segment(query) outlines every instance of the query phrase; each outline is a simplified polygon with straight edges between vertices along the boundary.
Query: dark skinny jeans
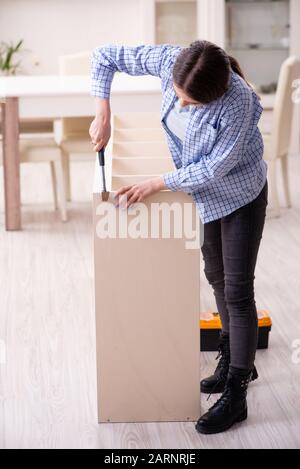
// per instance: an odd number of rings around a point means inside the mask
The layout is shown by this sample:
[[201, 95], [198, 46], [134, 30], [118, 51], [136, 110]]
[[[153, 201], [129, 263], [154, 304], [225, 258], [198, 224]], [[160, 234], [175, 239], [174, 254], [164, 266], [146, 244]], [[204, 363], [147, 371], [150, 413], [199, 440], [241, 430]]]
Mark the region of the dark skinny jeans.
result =
[[230, 335], [231, 365], [238, 368], [248, 370], [252, 369], [255, 358], [258, 336], [258, 323], [256, 306], [254, 294], [254, 275], [258, 252], [265, 222], [266, 208], [268, 204], [268, 182], [257, 198], [250, 203], [240, 208], [229, 215], [204, 225], [204, 242], [202, 248], [202, 252], [205, 266], [204, 270], [207, 279], [213, 288], [218, 310], [220, 314], [222, 323], [222, 331]]

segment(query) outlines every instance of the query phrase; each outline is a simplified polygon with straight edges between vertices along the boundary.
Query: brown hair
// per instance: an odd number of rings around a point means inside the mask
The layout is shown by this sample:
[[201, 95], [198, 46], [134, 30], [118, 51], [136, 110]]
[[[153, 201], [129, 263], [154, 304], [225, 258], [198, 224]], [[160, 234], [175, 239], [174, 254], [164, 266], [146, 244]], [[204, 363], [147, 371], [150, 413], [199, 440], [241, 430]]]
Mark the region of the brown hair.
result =
[[173, 69], [173, 79], [175, 84], [186, 93], [189, 97], [198, 102], [203, 104], [207, 104], [221, 97], [228, 89], [229, 85], [230, 69], [231, 69], [245, 80], [249, 87], [252, 87], [246, 80], [238, 61], [234, 58], [228, 55], [223, 49], [208, 41], [204, 40], [197, 40], [181, 51], [176, 60]]

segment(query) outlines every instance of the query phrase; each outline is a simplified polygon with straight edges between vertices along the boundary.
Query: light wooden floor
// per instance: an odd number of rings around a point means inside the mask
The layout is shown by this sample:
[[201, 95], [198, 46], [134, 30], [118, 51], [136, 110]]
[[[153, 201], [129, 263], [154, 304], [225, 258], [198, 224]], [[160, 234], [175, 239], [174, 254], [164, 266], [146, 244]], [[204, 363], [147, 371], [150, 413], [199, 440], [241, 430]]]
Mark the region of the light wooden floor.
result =
[[[291, 211], [283, 210], [281, 219], [268, 219], [258, 265], [256, 279], [257, 304], [261, 308], [269, 308], [274, 321], [269, 350], [259, 352], [256, 360], [261, 379], [252, 385], [249, 394], [250, 417], [247, 422], [224, 434], [213, 436], [201, 436], [196, 433], [193, 423], [135, 424], [97, 424], [96, 411], [95, 336], [94, 324], [91, 205], [88, 201], [93, 178], [93, 165], [77, 163], [72, 166], [75, 200], [72, 204], [69, 223], [61, 224], [58, 214], [53, 213], [51, 203], [50, 176], [47, 166], [22, 166], [23, 212], [24, 232], [8, 233], [4, 232], [3, 202], [1, 198], [0, 241], [0, 341], [5, 341], [7, 357], [6, 365], [0, 365], [0, 448], [7, 448], [210, 448], [300, 448], [300, 366], [292, 363], [292, 342], [300, 337], [300, 157], [291, 160], [294, 207]], [[214, 303], [211, 292], [203, 278], [202, 285], [202, 308], [211, 308]], [[213, 369], [215, 354], [203, 354], [202, 377]], [[214, 397], [207, 403], [205, 396], [202, 401], [203, 411], [214, 402]]]

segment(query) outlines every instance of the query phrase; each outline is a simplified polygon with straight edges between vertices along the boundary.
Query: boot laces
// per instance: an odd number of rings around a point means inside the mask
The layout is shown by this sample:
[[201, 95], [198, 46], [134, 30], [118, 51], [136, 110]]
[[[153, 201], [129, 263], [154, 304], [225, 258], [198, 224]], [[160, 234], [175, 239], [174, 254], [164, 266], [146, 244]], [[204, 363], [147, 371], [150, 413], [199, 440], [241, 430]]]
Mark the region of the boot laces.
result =
[[[249, 374], [249, 375], [240, 380], [238, 388], [237, 389], [235, 385], [230, 385], [231, 381], [228, 381], [225, 387], [225, 389], [222, 395], [221, 396], [212, 407], [211, 409], [215, 408], [216, 406], [220, 406], [224, 407], [228, 405], [229, 403], [229, 407], [231, 410], [231, 406], [232, 398], [235, 394], [238, 394], [246, 392], [249, 384], [252, 378], [252, 373]], [[207, 402], [211, 397], [213, 391], [208, 395]]]
[[219, 360], [216, 370], [220, 372], [220, 379], [224, 378], [224, 376], [226, 377], [228, 372], [230, 361], [230, 352], [228, 347], [222, 343], [221, 343], [218, 348], [218, 354], [215, 360]]
[[211, 410], [217, 407], [217, 406], [220, 407], [224, 408], [229, 407], [229, 411], [231, 411], [232, 397], [233, 394], [232, 391], [229, 386], [226, 386], [226, 387], [222, 395], [210, 409]]
[[218, 376], [217, 375], [217, 380], [211, 391], [211, 392], [208, 397], [207, 400], [208, 401], [216, 388], [218, 386], [219, 382], [226, 378], [228, 373], [230, 360], [230, 351], [229, 346], [227, 346], [222, 342], [221, 342], [218, 347], [218, 354], [215, 360], [219, 360], [217, 367], [215, 372], [218, 371], [220, 372]]

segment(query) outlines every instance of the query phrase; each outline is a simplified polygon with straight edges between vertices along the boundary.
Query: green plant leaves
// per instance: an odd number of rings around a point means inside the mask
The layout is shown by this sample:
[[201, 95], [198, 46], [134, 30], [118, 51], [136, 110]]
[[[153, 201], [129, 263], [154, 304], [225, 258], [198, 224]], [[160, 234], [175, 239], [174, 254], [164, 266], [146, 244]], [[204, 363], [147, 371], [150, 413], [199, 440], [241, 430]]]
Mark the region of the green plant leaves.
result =
[[16, 63], [13, 63], [13, 59], [15, 54], [19, 52], [23, 43], [23, 39], [22, 39], [15, 45], [12, 43], [9, 44], [5, 42], [4, 41], [0, 43], [0, 70], [9, 74], [15, 74], [17, 70], [20, 65], [20, 61]]

